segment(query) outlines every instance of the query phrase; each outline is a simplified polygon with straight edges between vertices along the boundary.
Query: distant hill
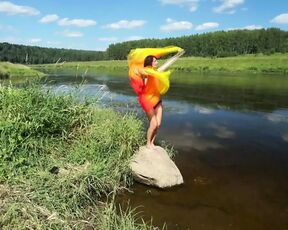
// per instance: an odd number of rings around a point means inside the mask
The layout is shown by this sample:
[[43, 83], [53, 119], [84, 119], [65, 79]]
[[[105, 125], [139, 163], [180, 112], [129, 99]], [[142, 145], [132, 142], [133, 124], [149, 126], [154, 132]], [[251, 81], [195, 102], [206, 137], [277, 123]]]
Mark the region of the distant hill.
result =
[[80, 61], [115, 60], [124, 60], [131, 49], [139, 47], [161, 47], [171, 45], [178, 45], [186, 50], [185, 56], [219, 57], [238, 56], [236, 55], [263, 53], [263, 54], [282, 53], [288, 52], [288, 32], [275, 28], [269, 28], [267, 29], [245, 30], [240, 30], [220, 31], [173, 38], [157, 39], [145, 39], [134, 41], [129, 41], [110, 45], [106, 51], [91, 51], [67, 49], [45, 48], [34, 46], [29, 46], [4, 43], [0, 43], [0, 61], [8, 61], [13, 63], [34, 64], [53, 63], [67, 61]]

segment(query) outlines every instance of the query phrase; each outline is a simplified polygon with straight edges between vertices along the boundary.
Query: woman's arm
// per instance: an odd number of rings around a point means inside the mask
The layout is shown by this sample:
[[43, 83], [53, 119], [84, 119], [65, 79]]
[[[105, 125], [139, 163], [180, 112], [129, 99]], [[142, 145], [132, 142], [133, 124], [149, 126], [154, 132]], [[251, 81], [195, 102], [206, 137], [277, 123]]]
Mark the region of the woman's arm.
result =
[[159, 72], [163, 72], [164, 71], [171, 65], [180, 57], [186, 52], [183, 50], [180, 51], [172, 57], [167, 60], [164, 64], [157, 69]]
[[137, 75], [141, 75], [143, 78], [143, 76], [147, 76], [147, 74], [144, 69], [139, 68], [135, 68], [135, 70], [134, 70]]
[[149, 75], [145, 72], [146, 71], [140, 68], [135, 68], [135, 70], [134, 70], [137, 75], [141, 76], [144, 81], [144, 85], [148, 84], [147, 83], [147, 75]]

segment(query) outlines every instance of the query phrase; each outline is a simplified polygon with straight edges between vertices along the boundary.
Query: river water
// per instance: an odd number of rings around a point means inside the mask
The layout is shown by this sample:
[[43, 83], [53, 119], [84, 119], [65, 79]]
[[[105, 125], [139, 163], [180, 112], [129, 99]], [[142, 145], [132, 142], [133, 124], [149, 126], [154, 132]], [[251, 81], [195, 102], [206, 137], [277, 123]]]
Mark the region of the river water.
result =
[[[145, 220], [153, 220], [153, 225], [161, 227], [165, 222], [168, 229], [194, 229], [201, 230], [246, 229], [261, 230], [266, 229], [281, 230], [288, 229], [288, 76], [256, 75], [216, 75], [180, 74], [174, 73], [170, 89], [163, 99], [164, 115], [158, 138], [172, 145], [177, 152], [175, 161], [183, 176], [185, 183], [180, 186], [163, 190], [149, 187], [135, 183], [131, 189], [132, 193], [124, 193], [119, 196], [122, 204], [128, 203], [139, 212]], [[88, 73], [79, 76], [74, 73], [59, 73], [55, 72], [46, 79], [46, 85], [60, 91], [70, 91], [73, 85], [82, 82], [80, 96], [97, 96], [103, 105], [112, 106], [118, 110], [124, 111], [131, 110], [136, 112], [141, 119], [146, 119], [137, 102], [137, 98], [130, 87], [126, 75], [118, 76], [114, 74]]]

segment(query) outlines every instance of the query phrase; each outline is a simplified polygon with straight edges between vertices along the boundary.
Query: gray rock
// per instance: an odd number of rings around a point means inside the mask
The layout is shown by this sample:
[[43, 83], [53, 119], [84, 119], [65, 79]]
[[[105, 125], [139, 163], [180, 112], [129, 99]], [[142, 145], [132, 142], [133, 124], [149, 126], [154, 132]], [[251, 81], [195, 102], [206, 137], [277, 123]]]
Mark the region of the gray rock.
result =
[[161, 188], [169, 187], [181, 184], [183, 183], [183, 178], [179, 170], [175, 164], [170, 158], [167, 153], [164, 149], [158, 146], [154, 149], [149, 149], [145, 146], [142, 146], [138, 151], [133, 157], [130, 166], [132, 170], [133, 176], [136, 181], [149, 185], [155, 186]]

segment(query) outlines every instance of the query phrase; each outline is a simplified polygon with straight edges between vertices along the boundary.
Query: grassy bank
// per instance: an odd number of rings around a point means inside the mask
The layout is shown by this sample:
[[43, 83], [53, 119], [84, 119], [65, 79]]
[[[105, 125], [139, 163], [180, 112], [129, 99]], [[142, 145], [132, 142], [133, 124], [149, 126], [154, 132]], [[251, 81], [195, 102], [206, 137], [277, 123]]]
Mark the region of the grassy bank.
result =
[[1, 86], [0, 91], [0, 206], [0, 229], [118, 229], [149, 229], [153, 227], [135, 221], [135, 212], [129, 210], [124, 212], [115, 207], [113, 198], [117, 192], [129, 184], [131, 180], [128, 164], [131, 156], [138, 147], [143, 144], [144, 136], [141, 122], [132, 115], [127, 114], [123, 116], [111, 110], [99, 108], [93, 104], [86, 102], [81, 104], [77, 103], [72, 95], [57, 96], [33, 86], [20, 89]]
[[33, 78], [38, 77], [44, 76], [42, 75], [44, 74], [27, 66], [20, 64], [14, 64], [7, 62], [0, 62], [0, 79], [19, 78], [35, 77]]
[[[221, 73], [225, 72], [230, 73], [263, 73], [288, 74], [288, 54], [280, 54], [266, 55], [258, 54], [256, 55], [246, 55], [233, 57], [219, 58], [185, 57], [181, 58], [175, 63], [170, 67], [176, 71], [191, 72], [217, 72]], [[76, 69], [83, 72], [88, 69], [90, 71], [97, 70], [101, 71], [105, 70], [116, 71], [128, 71], [127, 60], [112, 60], [110, 61], [81, 62], [66, 62], [62, 64], [36, 65], [33, 67], [58, 68]], [[160, 65], [165, 61], [160, 60]]]

